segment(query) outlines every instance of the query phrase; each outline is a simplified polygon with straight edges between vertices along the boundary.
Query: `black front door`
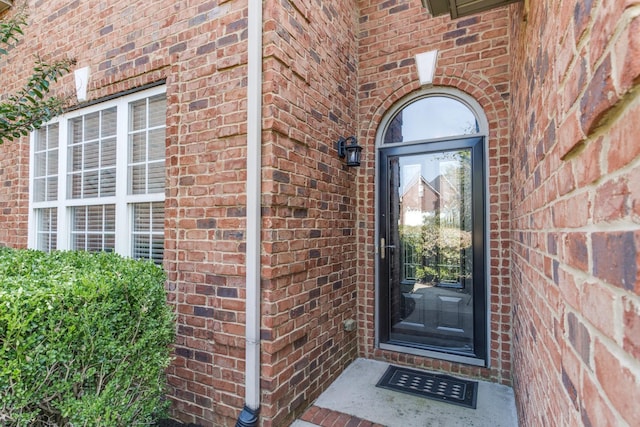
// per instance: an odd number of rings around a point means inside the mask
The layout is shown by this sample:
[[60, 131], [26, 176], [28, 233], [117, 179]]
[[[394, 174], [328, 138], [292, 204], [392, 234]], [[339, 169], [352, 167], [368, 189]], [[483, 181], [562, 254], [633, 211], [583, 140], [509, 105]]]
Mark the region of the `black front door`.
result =
[[380, 149], [380, 226], [379, 235], [380, 331], [379, 336], [381, 342], [481, 359], [486, 359], [486, 298], [484, 244], [484, 168], [483, 137], [475, 137], [446, 141]]

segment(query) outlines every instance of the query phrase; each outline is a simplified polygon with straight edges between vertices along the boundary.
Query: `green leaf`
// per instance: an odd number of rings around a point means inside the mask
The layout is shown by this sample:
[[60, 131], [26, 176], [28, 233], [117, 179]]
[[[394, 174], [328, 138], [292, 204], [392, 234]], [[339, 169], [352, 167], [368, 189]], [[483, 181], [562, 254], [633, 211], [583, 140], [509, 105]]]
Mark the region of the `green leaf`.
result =
[[37, 251], [0, 248], [0, 331], [12, 345], [0, 345], [0, 389], [3, 395], [3, 419], [11, 425], [34, 425], [37, 417], [57, 417], [59, 425], [123, 426], [151, 424], [166, 406], [164, 371], [170, 360], [169, 345], [173, 339], [173, 315], [166, 303], [164, 288], [165, 276], [161, 268], [150, 263], [123, 258], [115, 254], [76, 252], [54, 252], [47, 254]]

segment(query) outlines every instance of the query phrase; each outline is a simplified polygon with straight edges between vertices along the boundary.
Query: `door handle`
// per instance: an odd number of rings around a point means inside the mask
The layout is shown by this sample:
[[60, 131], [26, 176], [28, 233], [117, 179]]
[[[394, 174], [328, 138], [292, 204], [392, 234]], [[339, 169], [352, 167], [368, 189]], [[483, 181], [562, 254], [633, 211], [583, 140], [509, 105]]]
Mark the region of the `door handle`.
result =
[[395, 245], [386, 245], [386, 241], [385, 238], [381, 238], [380, 241], [380, 257], [381, 259], [385, 259], [386, 255], [386, 250], [387, 248], [391, 249], [395, 249]]

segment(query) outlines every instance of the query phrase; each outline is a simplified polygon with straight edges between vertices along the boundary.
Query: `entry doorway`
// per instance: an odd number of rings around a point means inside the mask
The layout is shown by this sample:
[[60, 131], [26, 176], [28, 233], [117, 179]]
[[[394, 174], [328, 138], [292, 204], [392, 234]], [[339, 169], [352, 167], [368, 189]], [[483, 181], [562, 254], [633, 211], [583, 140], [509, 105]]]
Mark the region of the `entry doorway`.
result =
[[477, 113], [461, 100], [450, 95], [431, 95], [419, 97], [393, 112], [381, 139], [378, 151], [378, 248], [377, 337], [379, 347], [479, 365], [487, 365], [487, 299], [485, 245], [485, 140]]

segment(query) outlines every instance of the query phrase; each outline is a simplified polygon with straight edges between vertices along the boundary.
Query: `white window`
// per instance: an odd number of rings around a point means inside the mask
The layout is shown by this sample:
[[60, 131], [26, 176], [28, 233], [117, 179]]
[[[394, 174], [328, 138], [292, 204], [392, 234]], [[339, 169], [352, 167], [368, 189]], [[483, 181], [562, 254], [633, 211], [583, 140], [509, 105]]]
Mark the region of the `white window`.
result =
[[57, 250], [113, 251], [136, 258], [150, 259], [158, 263], [162, 262], [164, 246], [165, 150], [165, 134], [166, 100], [164, 87], [156, 87], [65, 114], [33, 133], [31, 144], [31, 176], [29, 236], [30, 247], [46, 251]]

